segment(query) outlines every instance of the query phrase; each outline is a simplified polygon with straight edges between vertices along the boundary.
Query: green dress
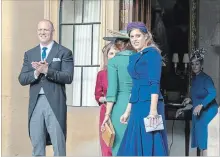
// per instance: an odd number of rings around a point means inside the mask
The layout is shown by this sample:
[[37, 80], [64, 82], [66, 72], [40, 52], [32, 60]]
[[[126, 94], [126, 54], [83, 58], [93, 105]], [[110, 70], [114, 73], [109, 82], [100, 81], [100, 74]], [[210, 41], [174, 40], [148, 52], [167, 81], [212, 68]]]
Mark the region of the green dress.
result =
[[121, 115], [125, 112], [127, 105], [129, 102], [130, 95], [132, 86], [132, 81], [130, 76], [127, 71], [127, 67], [129, 62], [129, 56], [133, 54], [134, 52], [129, 50], [125, 50], [117, 53], [114, 58], [113, 58], [108, 61], [107, 69], [108, 75], [108, 82], [107, 97], [106, 95], [107, 102], [114, 102], [113, 108], [111, 114], [111, 120], [115, 130], [115, 140], [112, 149], [112, 156], [116, 156], [122, 139], [127, 126], [127, 125], [120, 123], [120, 119]]

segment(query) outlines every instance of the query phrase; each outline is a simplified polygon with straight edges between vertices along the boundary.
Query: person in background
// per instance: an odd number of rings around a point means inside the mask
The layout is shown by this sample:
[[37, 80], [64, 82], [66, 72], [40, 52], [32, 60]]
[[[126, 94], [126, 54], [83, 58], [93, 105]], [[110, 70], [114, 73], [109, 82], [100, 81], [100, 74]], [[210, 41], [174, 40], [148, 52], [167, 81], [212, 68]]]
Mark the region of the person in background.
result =
[[[216, 89], [214, 85], [213, 81], [210, 76], [203, 72], [203, 66], [205, 50], [202, 48], [203, 49], [198, 49], [193, 52], [190, 58], [191, 65], [193, 74], [194, 74], [192, 79], [190, 93], [190, 98], [186, 98], [183, 102], [186, 106], [185, 108], [179, 109], [177, 115], [181, 114], [184, 110], [191, 109], [192, 109], [193, 113], [192, 118], [192, 127], [191, 134], [192, 138], [191, 145], [192, 148], [199, 148], [201, 151], [201, 155], [203, 156], [207, 156], [207, 148], [208, 134], [209, 134], [208, 130], [208, 126], [209, 124], [216, 115], [218, 112], [218, 108], [219, 106], [216, 101]], [[192, 105], [189, 104], [191, 101]]]
[[100, 107], [100, 114], [99, 129], [100, 133], [99, 134], [102, 156], [112, 156], [111, 148], [106, 145], [101, 136], [101, 126], [103, 122], [105, 116], [106, 108], [106, 96], [108, 83], [107, 78], [107, 63], [108, 59], [110, 59], [114, 57], [118, 50], [115, 47], [114, 43], [112, 42], [111, 42], [104, 46], [103, 50], [103, 57], [104, 63], [101, 71], [98, 72], [96, 81], [95, 92], [95, 98]]
[[[160, 83], [162, 64], [162, 57], [159, 49], [154, 42], [151, 34], [148, 30], [145, 24], [141, 22], [132, 22], [128, 24], [127, 29], [130, 39], [132, 46], [139, 52], [129, 57], [130, 59], [128, 67], [128, 71], [132, 79], [132, 83], [133, 83], [131, 95], [126, 111], [122, 115], [120, 119], [121, 123], [128, 125], [126, 130], [117, 155], [120, 156], [168, 156], [168, 148], [166, 128], [165, 121], [165, 108], [162, 95], [160, 91]], [[144, 122], [144, 118], [148, 117], [150, 121], [150, 125], [158, 122], [158, 115], [161, 115], [164, 127], [164, 129], [150, 132], [146, 132]]]
[[131, 47], [128, 35], [122, 31], [120, 32], [109, 30], [113, 37], [107, 37], [103, 38], [106, 40], [110, 40], [114, 41], [116, 47], [119, 51], [115, 56], [115, 57], [109, 60], [108, 63], [107, 67], [108, 77], [108, 86], [106, 99], [107, 103], [106, 114], [101, 128], [102, 132], [104, 128], [104, 124], [110, 119], [112, 122], [115, 132], [115, 139], [113, 144], [112, 151], [113, 156], [116, 156], [122, 139], [126, 128], [126, 125], [121, 124], [120, 122], [120, 118], [121, 114], [125, 111], [126, 107], [126, 105], [129, 101], [130, 94], [131, 92], [132, 82], [130, 77], [127, 71], [127, 66], [129, 62], [129, 56], [131, 56], [134, 52], [132, 47]]

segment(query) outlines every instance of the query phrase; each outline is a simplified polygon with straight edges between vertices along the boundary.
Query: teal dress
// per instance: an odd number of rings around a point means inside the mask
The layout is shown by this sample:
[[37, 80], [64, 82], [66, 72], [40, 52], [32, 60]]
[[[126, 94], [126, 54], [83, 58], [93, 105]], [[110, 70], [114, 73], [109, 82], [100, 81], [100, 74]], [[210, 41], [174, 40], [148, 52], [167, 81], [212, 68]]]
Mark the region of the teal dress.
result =
[[132, 81], [130, 76], [127, 71], [127, 67], [129, 62], [129, 56], [133, 54], [134, 52], [129, 50], [125, 50], [117, 53], [114, 58], [110, 59], [108, 62], [107, 70], [108, 74], [108, 82], [107, 97], [106, 95], [107, 102], [114, 102], [113, 108], [111, 114], [111, 118], [115, 131], [115, 140], [112, 149], [112, 156], [116, 156], [122, 139], [127, 125], [120, 123], [120, 119], [121, 115], [125, 112], [127, 105], [129, 102], [130, 95], [132, 86]]

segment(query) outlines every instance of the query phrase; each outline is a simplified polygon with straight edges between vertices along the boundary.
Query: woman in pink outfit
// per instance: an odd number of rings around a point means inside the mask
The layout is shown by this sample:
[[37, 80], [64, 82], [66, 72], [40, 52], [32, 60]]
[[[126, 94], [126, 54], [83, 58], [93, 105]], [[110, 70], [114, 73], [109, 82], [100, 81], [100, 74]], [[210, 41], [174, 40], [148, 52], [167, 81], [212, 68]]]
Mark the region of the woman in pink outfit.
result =
[[[113, 42], [111, 42], [104, 47], [102, 51], [103, 51], [104, 63], [102, 70], [98, 72], [96, 81], [95, 92], [95, 98], [98, 103], [100, 107], [100, 113], [99, 130], [100, 130], [102, 124], [105, 116], [106, 108], [106, 97], [108, 83], [107, 78], [107, 71], [106, 67], [108, 59], [113, 58], [117, 52], [117, 50]], [[112, 153], [111, 148], [106, 145], [101, 136], [101, 130], [99, 134], [100, 137], [100, 141], [102, 156], [112, 156]]]

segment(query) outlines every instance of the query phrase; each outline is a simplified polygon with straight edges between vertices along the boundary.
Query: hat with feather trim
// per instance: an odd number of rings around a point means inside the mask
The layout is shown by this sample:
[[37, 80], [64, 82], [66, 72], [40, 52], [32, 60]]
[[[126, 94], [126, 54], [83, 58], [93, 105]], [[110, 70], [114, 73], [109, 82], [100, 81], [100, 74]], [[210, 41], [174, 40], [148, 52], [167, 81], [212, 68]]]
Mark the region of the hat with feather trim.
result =
[[109, 41], [114, 41], [118, 39], [125, 40], [129, 40], [129, 37], [126, 31], [127, 30], [122, 30], [118, 31], [107, 29], [108, 33], [112, 36], [103, 37], [104, 40]]

